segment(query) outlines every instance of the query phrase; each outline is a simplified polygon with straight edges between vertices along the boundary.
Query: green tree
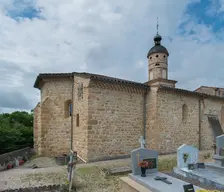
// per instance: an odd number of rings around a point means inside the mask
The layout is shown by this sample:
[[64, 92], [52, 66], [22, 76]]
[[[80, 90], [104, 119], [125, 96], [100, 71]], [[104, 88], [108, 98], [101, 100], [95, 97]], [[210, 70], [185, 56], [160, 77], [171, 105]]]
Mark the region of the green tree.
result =
[[33, 112], [29, 113], [24, 111], [16, 111], [12, 113], [8, 113], [0, 114], [0, 154], [15, 150], [26, 147], [27, 146], [33, 146]]

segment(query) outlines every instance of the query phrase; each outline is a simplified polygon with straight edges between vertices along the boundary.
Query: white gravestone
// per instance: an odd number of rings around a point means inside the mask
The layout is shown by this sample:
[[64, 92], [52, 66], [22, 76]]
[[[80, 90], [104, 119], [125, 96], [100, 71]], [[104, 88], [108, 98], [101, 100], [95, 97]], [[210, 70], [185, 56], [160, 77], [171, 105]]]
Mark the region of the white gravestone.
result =
[[[198, 162], [199, 150], [195, 147], [188, 145], [184, 144], [180, 146], [177, 151], [177, 167], [181, 169], [182, 168], [187, 168], [188, 166], [188, 164], [193, 164]], [[187, 153], [187, 157], [186, 162], [183, 157], [185, 153], [186, 155]]]
[[140, 136], [139, 141], [139, 142], [141, 146], [140, 148], [145, 148], [144, 145], [145, 145], [145, 141], [143, 136]]

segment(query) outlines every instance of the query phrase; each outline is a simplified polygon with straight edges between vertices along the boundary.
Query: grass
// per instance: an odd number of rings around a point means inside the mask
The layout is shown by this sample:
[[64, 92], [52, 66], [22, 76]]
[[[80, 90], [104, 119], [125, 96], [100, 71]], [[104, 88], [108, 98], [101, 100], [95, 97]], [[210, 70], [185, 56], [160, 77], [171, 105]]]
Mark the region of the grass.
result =
[[[97, 166], [87, 166], [89, 167], [84, 167], [76, 169], [75, 179], [74, 177], [73, 185], [76, 186], [77, 192], [90, 192], [88, 191], [95, 192], [119, 192], [121, 189], [119, 178], [122, 176], [126, 176], [128, 174], [118, 175], [114, 176], [108, 175], [102, 170], [104, 168]], [[172, 168], [176, 166], [176, 158], [165, 158], [167, 159], [162, 158], [164, 159], [159, 159], [159, 166], [158, 164], [159, 171], [168, 171], [174, 169]]]
[[169, 157], [171, 158], [167, 158], [159, 159], [159, 162], [158, 167], [159, 171], [171, 171], [177, 164], [176, 157]]
[[104, 173], [100, 167], [92, 166], [94, 167], [91, 167], [79, 168], [76, 172], [74, 180], [74, 183], [76, 187], [77, 192], [110, 192], [118, 192], [120, 189], [119, 176], [107, 176], [105, 172]]
[[[73, 183], [77, 186], [77, 192], [90, 192], [88, 191], [95, 192], [119, 192], [121, 189], [119, 178], [126, 175], [122, 175], [110, 176], [103, 171], [101, 170], [114, 167], [118, 167], [125, 166], [124, 164], [113, 165], [111, 164], [112, 165], [98, 166], [90, 166], [77, 169], [76, 174], [76, 176]], [[168, 172], [172, 170], [177, 165], [176, 156], [177, 155], [169, 156], [159, 156], [158, 166], [158, 170], [162, 172]], [[208, 153], [203, 153], [199, 155], [199, 161], [203, 162], [207, 161], [211, 161], [211, 153], [206, 152]], [[126, 166], [130, 166], [130, 161]]]
[[64, 184], [67, 179], [67, 174], [64, 172], [52, 172], [50, 173], [30, 173], [25, 175], [21, 177], [21, 180], [23, 184], [27, 184], [31, 185], [40, 184], [44, 185], [49, 184]]

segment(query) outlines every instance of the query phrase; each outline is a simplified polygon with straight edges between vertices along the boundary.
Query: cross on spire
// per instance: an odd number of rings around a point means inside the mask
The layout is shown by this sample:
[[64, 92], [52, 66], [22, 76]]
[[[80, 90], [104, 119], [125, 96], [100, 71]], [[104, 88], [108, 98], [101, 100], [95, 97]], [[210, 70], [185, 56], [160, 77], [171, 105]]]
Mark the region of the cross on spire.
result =
[[157, 19], [157, 35], [158, 33], [158, 28], [159, 27], [158, 20], [158, 16]]

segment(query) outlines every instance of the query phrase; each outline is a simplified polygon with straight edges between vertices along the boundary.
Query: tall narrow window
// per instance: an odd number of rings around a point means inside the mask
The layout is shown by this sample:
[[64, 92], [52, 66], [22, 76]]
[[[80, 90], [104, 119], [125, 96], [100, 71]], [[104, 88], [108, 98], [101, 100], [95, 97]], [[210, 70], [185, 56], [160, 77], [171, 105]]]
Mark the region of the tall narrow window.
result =
[[66, 118], [71, 116], [72, 114], [72, 101], [71, 100], [67, 100], [64, 105], [64, 113]]
[[182, 107], [182, 121], [186, 121], [187, 119], [187, 117], [188, 113], [187, 115], [188, 111], [187, 106], [185, 103]]
[[72, 103], [69, 103], [69, 116], [72, 116]]
[[79, 114], [76, 114], [76, 126], [79, 127]]

